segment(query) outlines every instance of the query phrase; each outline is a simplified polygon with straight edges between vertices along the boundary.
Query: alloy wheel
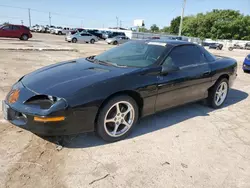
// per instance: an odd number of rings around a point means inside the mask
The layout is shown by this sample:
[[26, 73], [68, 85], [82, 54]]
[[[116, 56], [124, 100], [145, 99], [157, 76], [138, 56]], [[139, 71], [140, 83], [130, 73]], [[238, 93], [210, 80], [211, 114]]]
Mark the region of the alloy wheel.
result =
[[118, 137], [124, 135], [125, 133], [129, 131], [129, 130], [133, 124], [135, 117], [135, 111], [133, 107], [129, 102], [125, 101], [121, 101], [114, 104], [114, 105], [110, 107], [105, 116], [104, 123], [104, 128], [107, 134], [112, 137]]
[[228, 84], [225, 82], [221, 82], [221, 83], [218, 87], [216, 91], [214, 101], [217, 106], [220, 106], [225, 100], [227, 95], [228, 89]]

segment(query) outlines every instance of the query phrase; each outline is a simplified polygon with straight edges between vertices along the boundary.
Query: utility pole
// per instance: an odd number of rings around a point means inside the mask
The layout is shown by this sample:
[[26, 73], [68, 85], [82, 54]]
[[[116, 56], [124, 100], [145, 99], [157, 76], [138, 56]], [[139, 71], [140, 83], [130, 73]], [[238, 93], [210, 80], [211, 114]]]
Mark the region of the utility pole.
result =
[[120, 29], [122, 26], [122, 21], [120, 19]]
[[182, 10], [180, 23], [179, 30], [179, 36], [181, 36], [182, 31], [182, 27], [184, 14], [186, 2], [186, 0], [183, 0], [183, 5]]
[[49, 11], [49, 23], [51, 27], [51, 13]]
[[29, 26], [31, 29], [31, 19], [30, 8], [28, 9], [29, 21]]
[[119, 19], [116, 15], [117, 25], [117, 29], [119, 26]]
[[23, 25], [23, 20], [21, 20], [21, 25]]

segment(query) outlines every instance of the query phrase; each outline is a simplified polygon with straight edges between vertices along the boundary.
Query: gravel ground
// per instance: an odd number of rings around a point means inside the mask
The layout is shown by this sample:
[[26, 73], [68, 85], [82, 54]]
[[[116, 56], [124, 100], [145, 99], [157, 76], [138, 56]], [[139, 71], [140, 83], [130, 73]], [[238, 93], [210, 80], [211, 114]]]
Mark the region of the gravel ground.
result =
[[[219, 51], [213, 50], [214, 54], [236, 58], [239, 62], [238, 71], [238, 77], [229, 95], [225, 105], [222, 109], [214, 110], [199, 103], [190, 104], [147, 117], [141, 120], [128, 139], [114, 143], [106, 143], [96, 137], [94, 133], [81, 134], [64, 138], [63, 147], [59, 147], [56, 143], [60, 138], [42, 138], [10, 124], [3, 119], [2, 112], [0, 116], [0, 187], [20, 188], [49, 187], [61, 188], [82, 187], [165, 187], [215, 187], [222, 188], [235, 187], [250, 188], [250, 182], [250, 118], [249, 114], [250, 108], [250, 100], [248, 96], [250, 92], [250, 74], [243, 73], [241, 69], [242, 61], [248, 52], [237, 50], [230, 52], [226, 50]], [[23, 75], [43, 66], [57, 62], [97, 54], [111, 47], [102, 42], [93, 45], [89, 44], [70, 44], [64, 41], [63, 36], [58, 36], [34, 34], [34, 38], [26, 43], [13, 39], [0, 39], [0, 81], [0, 99], [4, 99], [12, 84]], [[18, 45], [25, 47], [31, 43], [35, 44], [40, 42], [40, 46], [60, 47], [77, 49], [79, 52], [16, 51], [3, 50], [6, 44], [14, 47]]]

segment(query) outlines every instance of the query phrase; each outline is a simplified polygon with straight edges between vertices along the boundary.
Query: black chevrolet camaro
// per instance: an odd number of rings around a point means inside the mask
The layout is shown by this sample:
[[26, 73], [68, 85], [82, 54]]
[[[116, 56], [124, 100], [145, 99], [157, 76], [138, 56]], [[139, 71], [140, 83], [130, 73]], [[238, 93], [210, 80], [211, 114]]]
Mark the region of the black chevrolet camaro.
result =
[[24, 76], [15, 83], [3, 102], [4, 117], [11, 123], [40, 135], [66, 135], [92, 131], [96, 131], [98, 135], [107, 141], [115, 141], [123, 139], [129, 134], [139, 118], [176, 106], [195, 101], [206, 99], [208, 104], [215, 109], [221, 107], [225, 101], [229, 89], [237, 75], [237, 63], [234, 59], [214, 57], [202, 47], [192, 43], [180, 41], [161, 41], [155, 40], [143, 41], [132, 41], [109, 50], [99, 55], [59, 63], [42, 68]]

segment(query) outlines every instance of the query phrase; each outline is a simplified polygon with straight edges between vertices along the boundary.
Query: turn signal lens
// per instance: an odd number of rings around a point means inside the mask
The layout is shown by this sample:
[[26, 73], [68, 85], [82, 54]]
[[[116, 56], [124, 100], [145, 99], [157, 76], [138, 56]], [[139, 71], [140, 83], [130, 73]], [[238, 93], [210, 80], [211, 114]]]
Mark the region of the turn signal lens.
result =
[[34, 117], [34, 121], [41, 122], [56, 122], [65, 120], [65, 117], [61, 116], [59, 117]]
[[8, 102], [11, 104], [15, 103], [18, 99], [19, 98], [20, 90], [15, 90], [11, 91], [11, 92], [8, 98]]

